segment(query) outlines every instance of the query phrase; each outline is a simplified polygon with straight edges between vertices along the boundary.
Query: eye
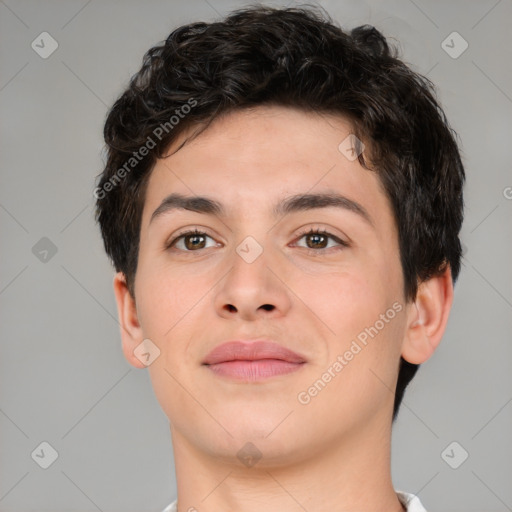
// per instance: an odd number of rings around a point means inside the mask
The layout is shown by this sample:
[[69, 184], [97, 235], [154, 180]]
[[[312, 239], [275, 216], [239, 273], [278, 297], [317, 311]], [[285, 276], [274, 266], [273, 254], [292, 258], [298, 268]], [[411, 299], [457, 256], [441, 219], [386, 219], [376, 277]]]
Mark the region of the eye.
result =
[[[166, 246], [167, 249], [175, 248], [175, 249], [186, 252], [196, 252], [196, 250], [204, 249], [219, 245], [206, 233], [197, 229], [183, 232], [174, 237]], [[306, 246], [301, 246], [309, 251], [318, 252], [321, 250], [330, 249], [337, 246], [348, 247], [349, 244], [326, 230], [316, 229], [310, 229], [300, 234], [298, 240], [306, 239]], [[211, 239], [213, 243], [208, 246], [207, 239]], [[329, 244], [329, 242], [334, 242], [334, 246]]]
[[[196, 230], [191, 230], [181, 233], [177, 236], [171, 240], [167, 246], [168, 249], [175, 247], [180, 250], [187, 252], [193, 252], [197, 249], [201, 249], [208, 248], [206, 245], [206, 239], [210, 239], [213, 240], [213, 238], [208, 235], [204, 232], [194, 229]], [[208, 247], [213, 247], [217, 244], [215, 242]]]
[[335, 242], [339, 246], [347, 247], [350, 245], [341, 239], [325, 230], [315, 229], [311, 229], [300, 234], [299, 240], [306, 238], [306, 249], [318, 252], [318, 249], [328, 249], [334, 246], [328, 246], [330, 240]]

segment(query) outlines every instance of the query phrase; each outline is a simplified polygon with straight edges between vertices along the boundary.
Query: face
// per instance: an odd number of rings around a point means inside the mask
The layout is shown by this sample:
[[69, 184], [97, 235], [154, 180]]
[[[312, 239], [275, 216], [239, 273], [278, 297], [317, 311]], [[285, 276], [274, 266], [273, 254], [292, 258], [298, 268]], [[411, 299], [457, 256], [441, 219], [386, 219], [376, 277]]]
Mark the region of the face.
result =
[[[148, 368], [157, 398], [170, 421], [173, 437], [221, 459], [232, 460], [247, 441], [253, 443], [263, 455], [260, 465], [294, 462], [363, 434], [380, 431], [390, 421], [397, 374], [406, 321], [397, 231], [390, 204], [375, 173], [362, 168], [345, 149], [351, 125], [341, 117], [306, 113], [282, 107], [261, 107], [223, 117], [173, 155], [158, 161], [149, 179], [142, 218], [139, 259], [135, 282], [136, 314], [140, 339], [150, 339], [161, 353]], [[247, 374], [250, 362], [216, 367], [203, 364], [211, 351], [221, 344], [232, 340], [269, 340], [299, 355], [302, 363], [254, 363], [252, 377]], [[196, 202], [196, 210], [179, 208], [165, 200], [172, 194], [206, 197], [218, 203], [223, 211], [209, 211]], [[314, 198], [304, 201], [304, 196], [330, 194], [331, 202]], [[188, 131], [170, 148], [170, 152], [182, 142]]]

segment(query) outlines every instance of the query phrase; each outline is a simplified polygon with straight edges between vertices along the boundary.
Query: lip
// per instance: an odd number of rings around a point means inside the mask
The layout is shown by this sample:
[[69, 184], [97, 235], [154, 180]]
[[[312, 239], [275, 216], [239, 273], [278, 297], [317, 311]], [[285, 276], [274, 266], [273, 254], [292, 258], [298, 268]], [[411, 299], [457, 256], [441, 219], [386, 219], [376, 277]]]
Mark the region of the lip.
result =
[[205, 357], [203, 364], [218, 375], [239, 380], [253, 381], [291, 373], [301, 368], [306, 361], [302, 356], [274, 342], [265, 340], [249, 341], [242, 341], [238, 340], [224, 343], [216, 347]]

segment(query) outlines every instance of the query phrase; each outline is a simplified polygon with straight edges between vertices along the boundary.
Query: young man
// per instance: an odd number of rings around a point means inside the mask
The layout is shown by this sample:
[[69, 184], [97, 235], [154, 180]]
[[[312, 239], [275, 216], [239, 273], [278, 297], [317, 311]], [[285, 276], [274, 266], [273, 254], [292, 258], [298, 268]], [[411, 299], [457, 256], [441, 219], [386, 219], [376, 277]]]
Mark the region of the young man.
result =
[[173, 31], [164, 44], [150, 49], [138, 74], [110, 111], [104, 130], [109, 156], [96, 190], [97, 214], [106, 249], [118, 272], [114, 280], [124, 354], [133, 367], [148, 367], [157, 398], [169, 419], [176, 467], [178, 499], [165, 511], [236, 512], [276, 511], [416, 512], [425, 510], [416, 496], [393, 489], [390, 466], [391, 427], [406, 387], [418, 368], [436, 349], [446, 327], [460, 265], [464, 170], [453, 132], [436, 100], [432, 84], [402, 63], [378, 31], [367, 25], [345, 33], [327, 17], [311, 9], [253, 7], [234, 12], [222, 22], [190, 24]]

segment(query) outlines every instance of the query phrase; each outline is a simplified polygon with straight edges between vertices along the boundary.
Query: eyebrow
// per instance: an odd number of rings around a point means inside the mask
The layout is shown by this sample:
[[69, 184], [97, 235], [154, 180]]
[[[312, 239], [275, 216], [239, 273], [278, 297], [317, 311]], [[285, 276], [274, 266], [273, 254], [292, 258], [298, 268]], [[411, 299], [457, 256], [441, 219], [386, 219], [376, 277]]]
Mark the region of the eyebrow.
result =
[[[313, 194], [299, 194], [291, 196], [281, 201], [274, 206], [272, 210], [274, 217], [284, 216], [292, 213], [306, 211], [314, 209], [332, 207], [341, 208], [357, 214], [369, 224], [374, 227], [372, 219], [368, 212], [361, 204], [338, 193], [317, 193]], [[211, 198], [203, 196], [187, 196], [177, 193], [172, 193], [164, 199], [151, 216], [150, 223], [156, 218], [175, 209], [186, 210], [202, 214], [212, 215], [222, 217], [226, 217], [226, 211], [221, 203]]]

